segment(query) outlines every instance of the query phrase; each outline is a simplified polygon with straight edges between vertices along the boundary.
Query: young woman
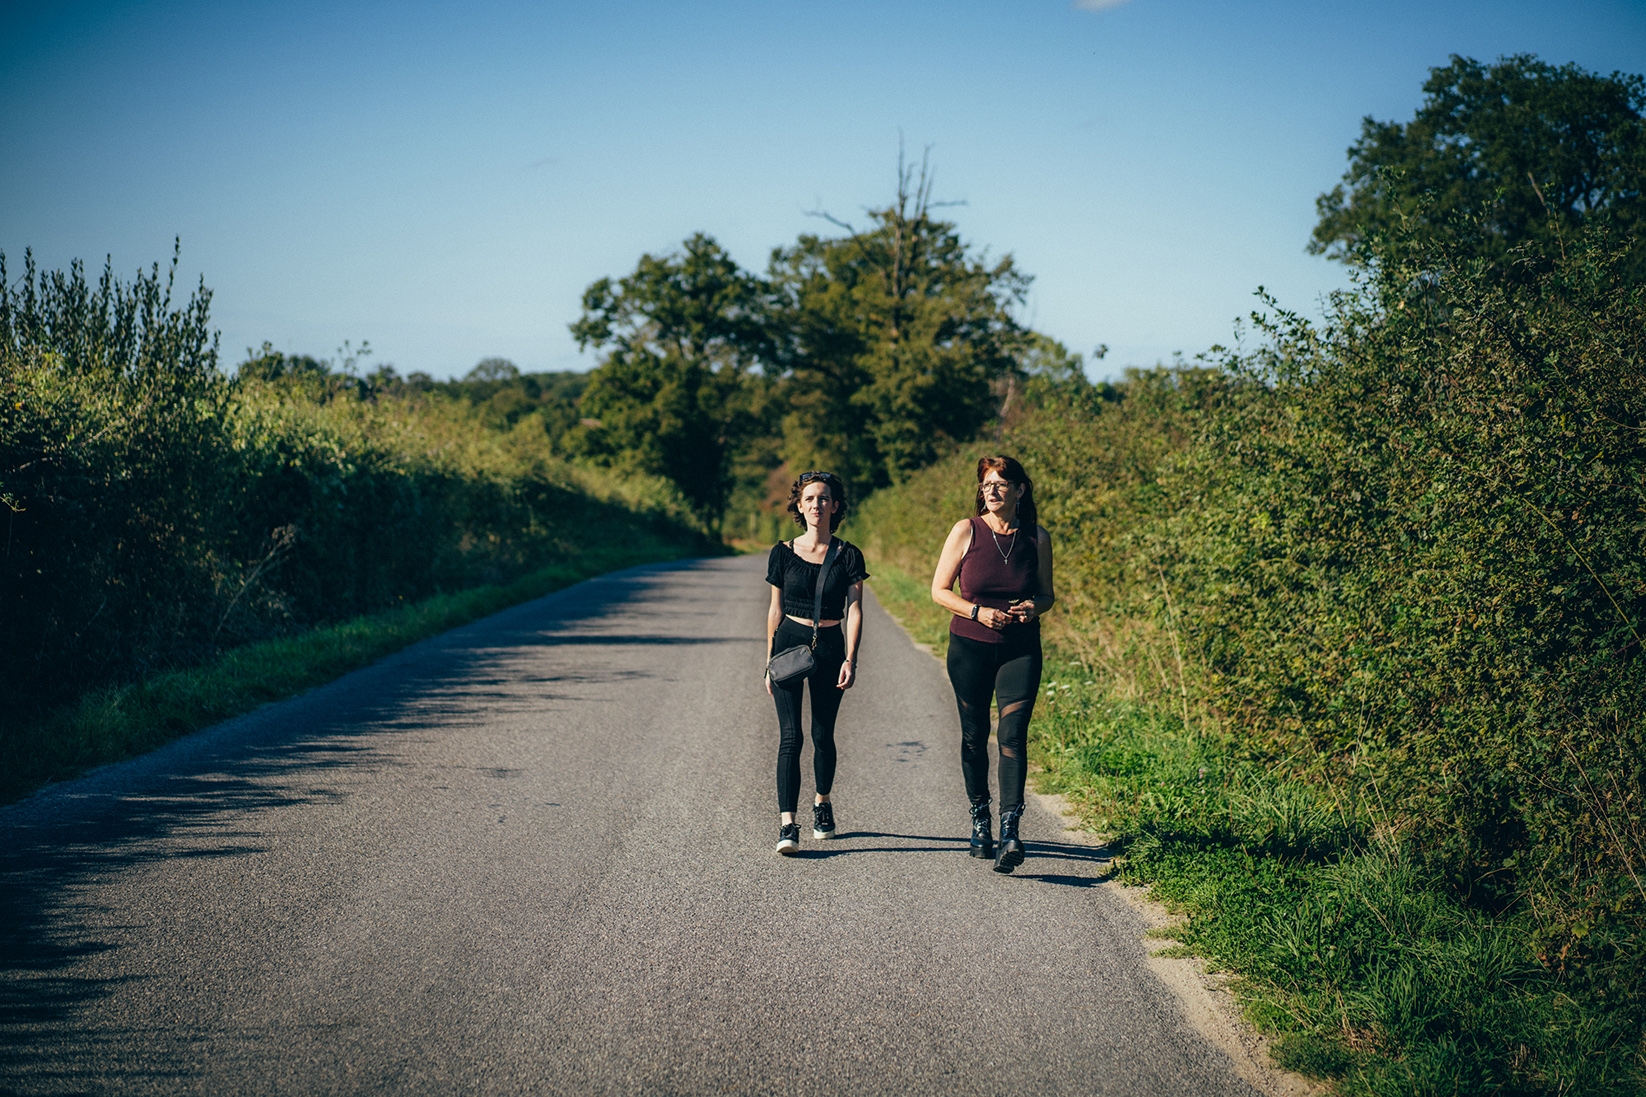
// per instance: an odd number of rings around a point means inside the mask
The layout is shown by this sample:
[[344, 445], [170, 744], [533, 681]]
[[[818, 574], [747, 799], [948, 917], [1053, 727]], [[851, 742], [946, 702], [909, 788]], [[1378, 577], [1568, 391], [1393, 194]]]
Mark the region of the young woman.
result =
[[[1027, 730], [1041, 678], [1042, 658], [1038, 619], [1054, 603], [1051, 537], [1037, 522], [1032, 482], [1016, 459], [994, 455], [977, 463], [976, 516], [956, 523], [947, 537], [932, 583], [932, 599], [952, 613], [946, 666], [955, 692], [961, 727], [961, 764], [973, 822], [970, 852], [973, 857], [994, 858], [994, 871], [1010, 874], [1025, 858], [1017, 827], [1024, 805]], [[1001, 811], [1000, 839], [997, 856], [991, 827], [988, 748], [991, 698], [998, 706], [999, 791]]]
[[792, 485], [787, 510], [806, 531], [790, 541], [776, 543], [769, 555], [767, 581], [772, 587], [767, 626], [767, 658], [788, 647], [812, 644], [816, 582], [832, 542], [836, 553], [824, 580], [814, 665], [810, 675], [775, 684], [768, 675], [765, 687], [775, 700], [779, 726], [779, 745], [776, 771], [780, 828], [776, 853], [790, 856], [799, 850], [799, 827], [795, 820], [800, 789], [801, 720], [802, 692], [810, 684], [815, 788], [813, 838], [826, 839], [836, 836], [831, 796], [837, 758], [833, 729], [843, 693], [853, 685], [860, 650], [862, 581], [868, 577], [863, 557], [856, 547], [832, 536], [848, 509], [844, 483], [831, 472], [805, 472]]

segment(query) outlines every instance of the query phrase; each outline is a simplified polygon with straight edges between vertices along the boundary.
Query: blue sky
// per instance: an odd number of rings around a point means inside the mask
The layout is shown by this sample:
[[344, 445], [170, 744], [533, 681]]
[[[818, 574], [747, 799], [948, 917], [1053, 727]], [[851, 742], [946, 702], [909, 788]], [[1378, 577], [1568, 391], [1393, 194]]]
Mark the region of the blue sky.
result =
[[1339, 179], [1363, 115], [1404, 120], [1417, 108], [1425, 75], [1455, 52], [1485, 60], [1521, 51], [1599, 71], [1646, 72], [1646, 5], [1638, 0], [1216, 3], [1209, 0], [1009, 0], [667, 3], [575, 3], [39, 2], [0, 3], [0, 247], [15, 278], [26, 246], [46, 268], [111, 259], [122, 277], [168, 255], [180, 235], [183, 273], [210, 286], [226, 366], [266, 339], [282, 350], [328, 356], [345, 340], [370, 340], [378, 363], [450, 377], [495, 354], [530, 370], [587, 368], [567, 332], [585, 285], [706, 230], [747, 267], [762, 269], [771, 248], [829, 227], [807, 213], [821, 208], [849, 220], [892, 196], [900, 134], [914, 157], [929, 147], [938, 197], [971, 243], [1013, 256], [1036, 280], [1023, 319], [1077, 351], [1111, 347], [1095, 378], [1227, 341], [1260, 284], [1305, 314], [1345, 280], [1338, 265], [1304, 253], [1317, 195]]

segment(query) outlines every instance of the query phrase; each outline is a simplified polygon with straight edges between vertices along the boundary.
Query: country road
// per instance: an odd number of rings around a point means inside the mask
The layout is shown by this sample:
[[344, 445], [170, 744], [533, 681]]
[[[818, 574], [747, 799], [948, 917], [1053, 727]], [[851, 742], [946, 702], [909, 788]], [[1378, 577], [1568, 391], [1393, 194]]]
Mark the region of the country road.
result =
[[1173, 997], [1144, 964], [1139, 916], [1102, 882], [1107, 866], [1033, 801], [1023, 823], [1030, 859], [1011, 877], [967, 857], [956, 716], [944, 671], [869, 598], [860, 682], [842, 706], [836, 800], [843, 840], [813, 843], [807, 826], [800, 857], [773, 856], [776, 718], [759, 681], [766, 596], [763, 555], [637, 568], [580, 585], [427, 641], [333, 683], [0, 812], [0, 1092], [27, 1094], [745, 1094], [756, 1095], [1253, 1094], [1222, 1055], [1186, 1026]]

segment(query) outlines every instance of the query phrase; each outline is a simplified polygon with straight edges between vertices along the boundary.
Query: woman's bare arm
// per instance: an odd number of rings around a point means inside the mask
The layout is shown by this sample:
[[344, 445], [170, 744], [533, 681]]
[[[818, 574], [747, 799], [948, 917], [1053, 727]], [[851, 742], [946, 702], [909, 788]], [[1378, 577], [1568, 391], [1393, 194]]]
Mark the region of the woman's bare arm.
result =
[[[951, 530], [947, 538], [932, 580], [931, 595], [934, 602], [958, 616], [971, 618], [973, 604], [965, 600], [953, 589], [965, 554], [970, 545], [971, 523], [961, 519]], [[980, 606], [976, 619], [988, 628], [1002, 629], [1011, 619], [1007, 612]]]
[[[768, 661], [773, 653], [771, 649], [775, 632], [784, 619], [784, 615], [782, 607], [782, 592], [778, 587], [772, 586], [766, 628], [766, 644], [765, 649], [768, 654]], [[766, 682], [767, 693], [771, 694], [771, 683], [768, 676]]]
[[843, 690], [851, 688], [855, 681], [855, 671], [859, 656], [862, 626], [862, 610], [861, 603], [863, 586], [860, 581], [848, 587], [844, 623], [845, 661], [842, 665], [837, 683], [838, 687]]

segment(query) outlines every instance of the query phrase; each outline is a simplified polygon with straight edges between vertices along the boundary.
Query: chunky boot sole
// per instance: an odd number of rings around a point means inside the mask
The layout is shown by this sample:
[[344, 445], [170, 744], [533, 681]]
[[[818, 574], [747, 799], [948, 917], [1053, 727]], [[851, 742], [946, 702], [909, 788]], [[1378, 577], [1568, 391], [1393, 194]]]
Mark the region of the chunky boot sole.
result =
[[993, 867], [996, 872], [1009, 874], [1017, 867], [1023, 863], [1025, 855], [1021, 842], [1015, 839], [1003, 841]]

